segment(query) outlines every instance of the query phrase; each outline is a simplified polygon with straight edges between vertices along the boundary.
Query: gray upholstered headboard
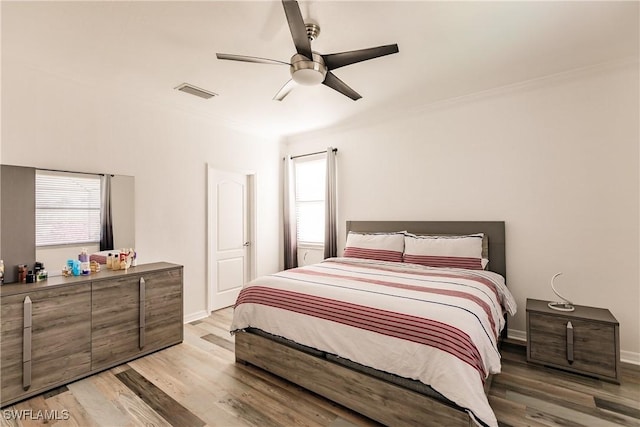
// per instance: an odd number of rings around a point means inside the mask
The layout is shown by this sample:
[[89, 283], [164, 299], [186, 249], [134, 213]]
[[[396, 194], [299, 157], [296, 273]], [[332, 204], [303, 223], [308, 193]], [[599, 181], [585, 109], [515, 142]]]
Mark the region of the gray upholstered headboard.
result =
[[505, 237], [505, 221], [346, 221], [346, 232], [352, 231], [359, 232], [383, 232], [406, 231], [416, 234], [463, 234], [484, 233], [488, 238], [488, 242], [489, 248], [488, 252], [489, 258], [488, 270], [501, 274], [506, 279]]

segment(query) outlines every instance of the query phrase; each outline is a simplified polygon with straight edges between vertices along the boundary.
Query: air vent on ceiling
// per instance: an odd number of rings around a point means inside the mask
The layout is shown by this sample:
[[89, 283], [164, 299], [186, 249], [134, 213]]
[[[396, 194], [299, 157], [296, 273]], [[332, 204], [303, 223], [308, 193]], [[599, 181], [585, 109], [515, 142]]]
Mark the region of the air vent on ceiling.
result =
[[217, 96], [217, 94], [197, 87], [187, 83], [184, 83], [174, 88], [180, 91], [194, 95], [202, 98], [207, 99]]

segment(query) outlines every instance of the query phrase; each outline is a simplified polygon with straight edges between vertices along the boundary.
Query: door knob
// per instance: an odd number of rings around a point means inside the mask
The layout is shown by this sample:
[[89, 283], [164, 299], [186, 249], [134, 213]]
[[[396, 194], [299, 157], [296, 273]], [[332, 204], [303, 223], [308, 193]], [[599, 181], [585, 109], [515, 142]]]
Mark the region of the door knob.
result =
[[250, 242], [248, 241], [244, 243], [243, 246], [246, 247], [250, 246]]

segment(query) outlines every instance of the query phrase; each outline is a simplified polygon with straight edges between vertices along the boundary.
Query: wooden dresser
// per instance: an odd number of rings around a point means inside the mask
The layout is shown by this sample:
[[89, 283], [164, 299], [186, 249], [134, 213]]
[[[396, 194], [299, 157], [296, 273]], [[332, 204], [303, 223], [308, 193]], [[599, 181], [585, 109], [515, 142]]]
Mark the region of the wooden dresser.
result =
[[527, 342], [527, 361], [545, 365], [595, 377], [612, 382], [619, 383], [620, 378], [619, 361], [620, 350], [619, 343], [619, 323], [609, 310], [576, 305], [574, 312], [564, 312], [548, 308], [548, 301], [527, 299], [526, 312]]
[[0, 376], [2, 407], [166, 347], [183, 341], [183, 266], [167, 263], [152, 263], [117, 271], [106, 270], [89, 276], [66, 277], [52, 277], [45, 281], [32, 284], [7, 284], [0, 287]]

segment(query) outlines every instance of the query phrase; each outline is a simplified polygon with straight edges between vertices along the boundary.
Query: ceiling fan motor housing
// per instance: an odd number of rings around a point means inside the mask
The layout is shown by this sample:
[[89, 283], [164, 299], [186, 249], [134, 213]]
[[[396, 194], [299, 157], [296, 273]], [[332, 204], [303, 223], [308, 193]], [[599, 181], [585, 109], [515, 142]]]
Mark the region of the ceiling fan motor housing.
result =
[[312, 51], [312, 60], [300, 54], [296, 54], [292, 56], [291, 61], [290, 72], [293, 80], [297, 83], [303, 85], [316, 85], [323, 82], [327, 73], [327, 68], [321, 55], [320, 55]]

